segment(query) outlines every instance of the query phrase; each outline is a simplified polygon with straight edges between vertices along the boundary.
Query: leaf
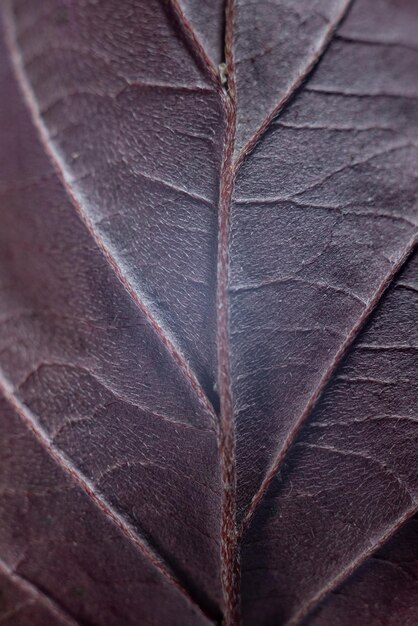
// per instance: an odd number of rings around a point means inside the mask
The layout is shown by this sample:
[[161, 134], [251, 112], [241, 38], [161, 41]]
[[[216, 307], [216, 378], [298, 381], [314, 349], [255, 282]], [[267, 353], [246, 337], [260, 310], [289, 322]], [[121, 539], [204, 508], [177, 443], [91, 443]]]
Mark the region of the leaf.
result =
[[[280, 614], [283, 623], [294, 624], [362, 563], [416, 511], [418, 500], [418, 487], [415, 470], [418, 385], [416, 379], [418, 340], [415, 322], [418, 314], [418, 255], [415, 255], [388, 292], [367, 326], [361, 334], [314, 411], [309, 424], [294, 445], [282, 476], [277, 475], [259, 508], [243, 547], [243, 599], [248, 611], [248, 623], [252, 623], [266, 612], [265, 622]], [[265, 605], [265, 593], [274, 588], [286, 588], [286, 598], [273, 598]]]
[[417, 8], [413, 0], [234, 1], [152, 0], [71, 2], [14, 0], [2, 3], [3, 40], [1, 52], [0, 153], [0, 378], [1, 480], [0, 531], [1, 618], [5, 623], [123, 625], [238, 625], [381, 623], [381, 619], [413, 619], [416, 596], [415, 565], [405, 565], [406, 542], [415, 547], [413, 517], [417, 511], [416, 454], [417, 291], [417, 219], [418, 87]]
[[[412, 624], [416, 621], [417, 613], [416, 599], [417, 543], [417, 520], [416, 516], [401, 529], [396, 537], [370, 559], [355, 578], [341, 591], [332, 594], [311, 622], [313, 626], [320, 624], [335, 624], [340, 625], [357, 623], [361, 626], [373, 626], [382, 623], [382, 615], [389, 626], [395, 626], [399, 624]], [[373, 605], [369, 602], [373, 597]]]
[[48, 598], [41, 593], [32, 585], [25, 580], [18, 576], [12, 571], [2, 562], [0, 562], [0, 584], [2, 591], [2, 619], [4, 623], [17, 623], [13, 620], [19, 619], [19, 624], [27, 624], [33, 626], [41, 626], [46, 623], [51, 624], [53, 626], [65, 624], [67, 626], [73, 626], [77, 623], [67, 615]]
[[207, 54], [211, 62], [216, 66], [223, 62], [224, 50], [224, 30], [225, 26], [224, 21], [225, 8], [223, 0], [205, 0], [202, 2], [199, 0], [173, 0], [172, 5], [178, 14], [183, 14], [183, 22], [193, 35], [194, 30], [197, 36], [196, 43], [203, 46], [200, 51], [202, 55]]
[[[56, 145], [52, 144], [34, 109], [32, 122], [23, 103], [9, 85], [12, 79], [8, 71], [3, 80], [13, 106], [5, 105], [4, 129], [11, 128], [9, 141], [22, 147], [2, 170], [7, 178], [2, 184], [3, 200], [9, 208], [2, 216], [2, 362], [10, 388], [3, 384], [18, 412], [63, 471], [75, 478], [80, 490], [89, 491], [100, 510], [130, 545], [130, 549], [160, 583], [175, 580], [183, 609], [177, 610], [179, 623], [208, 621], [195, 615], [205, 613], [217, 618], [221, 599], [219, 576], [220, 479], [213, 410], [184, 357], [173, 343], [160, 313], [158, 319], [137, 294], [135, 277], [128, 275], [128, 267], [93, 221], [93, 205], [81, 205], [84, 189], [75, 182], [82, 171], [71, 173]], [[169, 185], [141, 178], [141, 194], [168, 199], [158, 222], [149, 228], [157, 234], [147, 245], [156, 247], [158, 236], [170, 238], [165, 250], [176, 243], [176, 232], [187, 247], [194, 237], [200, 238], [210, 224], [194, 222], [190, 229], [185, 213], [192, 210], [209, 220], [212, 208]], [[173, 289], [176, 279], [182, 284], [174, 296], [178, 307], [188, 311], [190, 337], [193, 333], [193, 310], [200, 306], [204, 269], [199, 261], [186, 275], [178, 269], [189, 253], [176, 247], [169, 278], [161, 264], [156, 290], [168, 279]], [[139, 608], [127, 602], [127, 608], [115, 610], [114, 623], [135, 623]], [[59, 579], [52, 571], [42, 585], [71, 606]], [[175, 207], [181, 197], [185, 215], [176, 212], [177, 231], [171, 229], [169, 207]], [[133, 239], [130, 245], [139, 247], [144, 257], [135, 264], [141, 274], [150, 263], [146, 249]], [[98, 548], [101, 571], [120, 549], [117, 545], [109, 554]], [[141, 605], [143, 620], [155, 619], [155, 597], [148, 608]], [[95, 609], [88, 604], [80, 610], [82, 619], [98, 619]], [[138, 564], [126, 564], [125, 578], [134, 580]], [[200, 360], [201, 370], [210, 379], [207, 351]], [[69, 24], [53, 14], [50, 19], [57, 29]], [[44, 548], [51, 550], [48, 525], [44, 526]], [[100, 178], [100, 164], [95, 174], [84, 179], [86, 185]], [[123, 233], [131, 218], [124, 202]], [[91, 560], [88, 542], [79, 561]], [[200, 137], [203, 155], [213, 143]], [[42, 143], [37, 139], [34, 124], [40, 126]], [[62, 560], [57, 537], [55, 560]], [[86, 134], [84, 129], [79, 137], [81, 151]], [[203, 254], [202, 246], [195, 242], [196, 255]], [[90, 531], [98, 524], [93, 518], [88, 524]], [[194, 138], [188, 138], [184, 145], [189, 150]], [[212, 334], [208, 324], [200, 332]], [[37, 564], [44, 562], [41, 554], [36, 556]], [[125, 235], [113, 224], [118, 237]], [[140, 205], [134, 200], [133, 214]], [[13, 25], [8, 18], [9, 37]], [[198, 353], [196, 334], [193, 349]], [[152, 286], [152, 269], [147, 278]], [[182, 290], [186, 301], [179, 303]], [[187, 97], [195, 99], [193, 88]], [[103, 172], [103, 186], [109, 174]], [[26, 80], [19, 69], [20, 81]], [[29, 549], [23, 544], [18, 552]]]

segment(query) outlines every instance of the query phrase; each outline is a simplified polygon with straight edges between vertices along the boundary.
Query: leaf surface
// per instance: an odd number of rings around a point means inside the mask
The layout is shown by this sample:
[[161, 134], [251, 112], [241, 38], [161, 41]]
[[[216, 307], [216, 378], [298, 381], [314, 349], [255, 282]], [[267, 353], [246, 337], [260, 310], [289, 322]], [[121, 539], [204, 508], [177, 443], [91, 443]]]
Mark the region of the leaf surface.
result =
[[[298, 428], [308, 416], [313, 403], [362, 324], [375, 306], [383, 291], [414, 246], [417, 229], [417, 108], [418, 85], [413, 77], [418, 67], [418, 52], [400, 47], [371, 46], [340, 39], [339, 32], [310, 80], [282, 115], [272, 122], [269, 129], [238, 171], [231, 211], [231, 339], [237, 421], [237, 457], [240, 507], [244, 510], [255, 491], [262, 493], [269, 478], [276, 472]], [[356, 39], [356, 21], [350, 12], [344, 23], [344, 32]], [[362, 9], [373, 12], [373, 4], [365, 1]], [[356, 71], [359, 64], [364, 68], [361, 74]], [[387, 72], [389, 62], [394, 71]]]
[[360, 626], [377, 626], [384, 623], [390, 626], [413, 626], [416, 622], [418, 614], [416, 600], [418, 540], [417, 531], [417, 520], [416, 515], [403, 527], [391, 541], [366, 562], [363, 568], [341, 589], [337, 589], [311, 620], [310, 626], [327, 625], [346, 626], [354, 623]]
[[[418, 509], [418, 483], [415, 470], [418, 385], [415, 374], [418, 360], [418, 338], [416, 328], [418, 312], [418, 257], [414, 256], [394, 284], [347, 356], [290, 453], [282, 475], [276, 475], [249, 531], [243, 550], [243, 596], [248, 604], [248, 624], [261, 617], [263, 623], [273, 623], [279, 614], [283, 623], [296, 624], [332, 590], [348, 576], [378, 548]], [[265, 601], [274, 588], [286, 588], [286, 596]]]
[[193, 32], [195, 32], [198, 39], [201, 43], [210, 60], [215, 66], [221, 64], [224, 58], [224, 50], [225, 6], [224, 0], [180, 0], [178, 6], [179, 12], [183, 12], [186, 22], [186, 26]]
[[378, 624], [389, 615], [390, 626], [413, 623], [417, 595], [415, 556], [406, 564], [406, 543], [415, 546], [417, 498], [416, 466], [418, 262], [413, 253], [418, 238], [418, 81], [417, 8], [413, 0], [235, 1], [156, 0], [45, 2], [10, 0], [2, 4], [2, 41], [0, 55], [0, 247], [0, 584], [3, 591], [0, 618], [4, 623], [112, 626], [143, 624], [245, 626]]
[[237, 152], [247, 144], [253, 144], [255, 138], [265, 129], [266, 125], [289, 98], [315, 64], [332, 34], [335, 27], [342, 18], [349, 5], [349, 0], [303, 0], [295, 3], [290, 0], [283, 0], [279, 2], [254, 2], [250, 0], [237, 0], [233, 3], [231, 32], [231, 63], [233, 67], [232, 79], [235, 85], [237, 106], [237, 124], [235, 148]]
[[[14, 85], [10, 70], [6, 70], [2, 81], [11, 99], [1, 113], [6, 144], [19, 146], [11, 160], [3, 156], [1, 252], [2, 259], [1, 336], [2, 365], [10, 393], [32, 413], [36, 431], [48, 449], [56, 451], [57, 464], [70, 467], [82, 489], [90, 489], [96, 498], [96, 505], [129, 541], [132, 553], [140, 552], [144, 561], [156, 561], [155, 577], [177, 581], [187, 604], [201, 604], [203, 613], [219, 615], [221, 602], [219, 576], [220, 480], [215, 428], [209, 402], [199, 400], [197, 379], [191, 377], [179, 353], [173, 350], [161, 328], [138, 303], [125, 279], [120, 280], [114, 266], [91, 234], [95, 226], [80, 217], [74, 190], [48, 157]], [[120, 597], [120, 607], [114, 609], [116, 623], [136, 623], [138, 613], [120, 616], [124, 599]], [[30, 527], [30, 521], [19, 520], [18, 510], [4, 525]], [[98, 623], [109, 623], [105, 610], [96, 619]], [[92, 531], [97, 521], [86, 518], [85, 525]], [[117, 558], [117, 545], [106, 558]], [[11, 461], [26, 458], [16, 451]], [[105, 559], [106, 550], [97, 549], [100, 558]], [[125, 564], [129, 573], [139, 566]], [[42, 559], [36, 558], [40, 575]], [[7, 464], [2, 473], [9, 474]], [[154, 605], [148, 609], [152, 617]]]

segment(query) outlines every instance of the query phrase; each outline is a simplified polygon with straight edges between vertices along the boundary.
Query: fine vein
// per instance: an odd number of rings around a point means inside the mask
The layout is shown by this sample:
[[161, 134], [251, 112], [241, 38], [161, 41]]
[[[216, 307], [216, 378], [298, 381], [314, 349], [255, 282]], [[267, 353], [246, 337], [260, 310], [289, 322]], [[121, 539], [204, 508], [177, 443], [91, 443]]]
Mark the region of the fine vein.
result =
[[406, 246], [403, 253], [393, 265], [379, 285], [369, 303], [338, 350], [321, 379], [318, 385], [310, 397], [304, 409], [288, 435], [284, 443], [269, 468], [259, 488], [253, 497], [243, 521], [241, 528], [241, 536], [245, 533], [272, 480], [279, 470], [285, 458], [290, 447], [295, 440], [302, 426], [312, 413], [325, 389], [348, 350], [358, 336], [360, 331], [377, 307], [387, 289], [392, 283], [395, 277], [410, 257], [418, 242], [418, 235], [415, 235]]
[[218, 72], [208, 55], [203, 45], [192, 26], [188, 20], [180, 4], [179, 0], [168, 0], [168, 3], [182, 30], [186, 39], [198, 60], [205, 69], [216, 88], [219, 88], [220, 84]]
[[336, 20], [331, 23], [324, 37], [320, 46], [304, 69], [296, 78], [288, 90], [281, 98], [252, 136], [242, 149], [236, 158], [237, 165], [241, 164], [245, 158], [253, 149], [267, 130], [273, 118], [277, 117], [280, 112], [282, 112], [302, 84], [313, 71], [323, 56], [327, 48], [333, 39], [335, 33], [347, 14], [354, 0], [346, 0]]
[[210, 418], [212, 424], [216, 429], [217, 423], [214, 409], [208, 397], [187, 360], [158, 319], [153, 314], [138, 291], [120, 265], [109, 247], [98, 232], [94, 224], [78, 200], [72, 188], [70, 175], [66, 172], [65, 164], [51, 144], [48, 131], [41, 117], [37, 102], [25, 72], [20, 52], [15, 37], [14, 20], [7, 9], [5, 15], [5, 33], [10, 52], [13, 67], [17, 80], [33, 122], [43, 146], [77, 213], [116, 277], [139, 311], [145, 318], [159, 340], [182, 373], [203, 408]]
[[0, 371], [0, 393], [12, 408], [24, 424], [59, 467], [76, 482], [94, 503], [97, 507], [110, 521], [113, 526], [117, 528], [154, 567], [161, 573], [165, 580], [175, 587], [196, 610], [205, 617], [208, 618], [198, 603], [192, 598], [190, 594], [182, 585], [168, 564], [162, 558], [147, 542], [144, 538], [139, 535], [138, 531], [127, 522], [97, 490], [95, 486], [74, 464], [60, 448], [56, 446], [48, 433], [39, 422], [35, 414], [17, 396], [13, 387], [6, 377]]
[[73, 618], [59, 605], [49, 596], [44, 592], [40, 590], [37, 586], [13, 570], [4, 560], [0, 558], [0, 572], [8, 578], [27, 595], [32, 599], [32, 602], [37, 602], [46, 608], [51, 614], [58, 618], [61, 622], [67, 626], [78, 626], [78, 622]]
[[357, 557], [347, 564], [339, 574], [326, 583], [323, 587], [303, 604], [294, 616], [289, 619], [283, 626], [300, 626], [308, 615], [334, 590], [349, 578], [366, 560], [387, 543], [406, 522], [418, 512], [418, 507], [416, 502], [402, 514], [393, 526], [389, 527], [383, 535], [378, 540], [374, 542], [365, 550], [360, 553]]

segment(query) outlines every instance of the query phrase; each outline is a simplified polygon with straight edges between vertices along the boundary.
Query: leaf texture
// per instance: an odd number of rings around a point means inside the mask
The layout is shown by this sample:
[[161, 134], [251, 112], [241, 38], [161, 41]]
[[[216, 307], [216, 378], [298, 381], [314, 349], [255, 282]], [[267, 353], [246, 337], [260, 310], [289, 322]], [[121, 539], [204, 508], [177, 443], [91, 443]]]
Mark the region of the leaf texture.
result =
[[179, 0], [178, 4], [174, 5], [179, 13], [183, 12], [186, 22], [186, 27], [196, 34], [203, 47], [203, 54], [207, 54], [214, 66], [220, 65], [223, 61], [224, 57], [224, 39], [225, 17], [225, 7], [224, 0]]
[[359, 572], [358, 576], [343, 588], [333, 593], [310, 622], [314, 626], [332, 624], [340, 625], [356, 623], [360, 626], [373, 626], [384, 623], [390, 626], [402, 625], [411, 626], [417, 622], [416, 586], [417, 560], [417, 520], [414, 516], [390, 543], [372, 557]]
[[0, 133], [0, 622], [12, 625], [197, 625], [254, 626], [409, 625], [417, 620], [417, 380], [418, 258], [414, 253], [418, 235], [418, 8], [413, 0], [238, 1], [155, 0], [45, 1], [9, 0], [2, 2]]
[[[281, 614], [283, 623], [294, 624], [383, 543], [418, 507], [418, 485], [414, 468], [416, 455], [416, 423], [418, 390], [415, 376], [418, 350], [416, 323], [418, 312], [418, 257], [415, 256], [387, 294], [378, 310], [360, 336], [315, 410], [307, 427], [296, 442], [286, 464], [284, 474], [276, 476], [245, 541], [243, 553], [243, 597], [248, 603], [248, 623], [253, 623], [266, 610], [265, 623]], [[271, 589], [286, 587], [287, 595], [265, 604], [264, 599]], [[320, 556], [326, 553], [333, 556], [325, 562]], [[256, 581], [261, 574], [259, 589]]]

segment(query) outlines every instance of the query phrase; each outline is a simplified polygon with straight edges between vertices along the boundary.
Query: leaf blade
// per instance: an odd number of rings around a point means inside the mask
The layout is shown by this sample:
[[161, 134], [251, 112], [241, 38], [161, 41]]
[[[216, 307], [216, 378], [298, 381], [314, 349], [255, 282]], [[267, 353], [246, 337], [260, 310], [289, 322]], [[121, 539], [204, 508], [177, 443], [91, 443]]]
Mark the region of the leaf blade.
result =
[[[175, 569], [177, 577], [208, 613], [218, 616], [223, 602], [217, 572], [219, 568], [219, 525], [220, 487], [216, 433], [205, 412], [183, 375], [179, 375], [141, 312], [123, 290], [71, 205], [62, 184], [47, 157], [15, 88], [11, 72], [2, 64], [2, 77], [10, 99], [1, 112], [2, 132], [6, 142], [14, 140], [16, 117], [21, 138], [11, 160], [3, 152], [1, 193], [7, 210], [2, 211], [1, 315], [4, 320], [1, 331], [1, 362], [6, 375], [18, 390], [20, 401], [36, 415], [49, 437], [56, 437], [56, 445], [95, 486], [121, 518], [147, 538], [147, 542]], [[130, 465], [110, 472], [110, 466], [127, 461]], [[22, 148], [30, 138], [31, 152]], [[147, 500], [140, 496], [143, 488], [147, 491]], [[43, 210], [33, 212], [33, 202]], [[179, 507], [177, 498], [181, 492], [183, 502]], [[31, 262], [25, 265], [28, 249]], [[14, 336], [14, 345], [10, 346], [10, 334]], [[193, 478], [187, 477], [191, 467]], [[12, 182], [21, 179], [17, 187]]]
[[[283, 599], [271, 600], [267, 610], [280, 615], [284, 624], [300, 624], [313, 609], [387, 541], [418, 510], [417, 485], [413, 470], [415, 454], [416, 410], [416, 384], [413, 376], [416, 368], [416, 343], [412, 320], [416, 319], [418, 301], [414, 292], [402, 289], [403, 282], [415, 284], [418, 258], [415, 254], [388, 293], [342, 365], [294, 447], [281, 478], [277, 478], [260, 510], [261, 515], [249, 533], [244, 551], [244, 573], [248, 567], [253, 592], [246, 597], [262, 598], [262, 588], [255, 590], [252, 568], [262, 568], [264, 572], [263, 585], [287, 589], [288, 593]], [[255, 606], [260, 612], [260, 598], [253, 604], [250, 598], [248, 619], [250, 624]], [[270, 623], [272, 613], [264, 615], [265, 623]], [[323, 558], [324, 553], [332, 555], [331, 559]]]
[[350, 0], [332, 0], [325, 2], [299, 2], [297, 6], [285, 0], [273, 3], [252, 3], [245, 0], [235, 0], [233, 7], [233, 78], [237, 96], [237, 126], [236, 153], [239, 159], [253, 148], [273, 118], [290, 98], [318, 61], [332, 36], [335, 29], [350, 7]]

